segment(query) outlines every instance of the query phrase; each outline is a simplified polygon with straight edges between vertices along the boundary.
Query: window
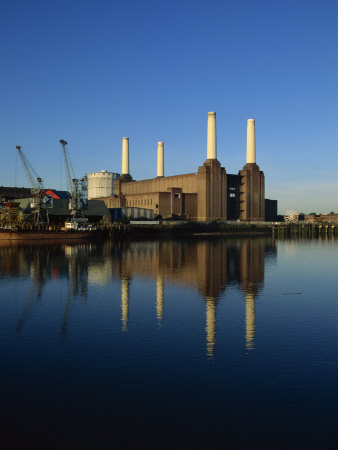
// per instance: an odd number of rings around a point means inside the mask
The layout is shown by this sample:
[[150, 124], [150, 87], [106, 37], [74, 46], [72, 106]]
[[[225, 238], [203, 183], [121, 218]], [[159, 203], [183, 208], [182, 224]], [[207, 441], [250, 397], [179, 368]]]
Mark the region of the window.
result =
[[232, 198], [236, 197], [236, 194], [234, 193], [230, 193], [229, 197], [230, 196]]
[[180, 193], [174, 193], [174, 198], [176, 199], [180, 199]]

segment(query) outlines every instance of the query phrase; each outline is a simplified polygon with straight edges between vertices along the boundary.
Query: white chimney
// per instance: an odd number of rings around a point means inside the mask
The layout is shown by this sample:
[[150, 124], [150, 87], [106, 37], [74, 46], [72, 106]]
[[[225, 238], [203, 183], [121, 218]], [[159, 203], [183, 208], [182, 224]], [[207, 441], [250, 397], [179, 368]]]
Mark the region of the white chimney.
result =
[[255, 120], [253, 119], [248, 119], [247, 124], [247, 163], [256, 163], [255, 144]]
[[122, 146], [122, 175], [125, 175], [129, 174], [129, 138], [125, 137], [123, 137]]
[[216, 134], [216, 113], [214, 112], [209, 112], [208, 115], [208, 122], [207, 143], [207, 159], [217, 159], [217, 155]]
[[164, 175], [164, 143], [162, 142], [158, 142], [157, 153], [157, 177], [163, 177]]

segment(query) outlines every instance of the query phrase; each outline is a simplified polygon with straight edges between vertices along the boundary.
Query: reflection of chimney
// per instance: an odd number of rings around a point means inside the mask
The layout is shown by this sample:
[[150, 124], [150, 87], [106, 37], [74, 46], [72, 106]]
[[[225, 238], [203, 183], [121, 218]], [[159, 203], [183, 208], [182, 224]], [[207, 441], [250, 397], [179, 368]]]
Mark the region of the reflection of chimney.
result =
[[157, 177], [163, 177], [164, 175], [164, 143], [162, 142], [158, 142], [157, 155]]
[[207, 143], [207, 159], [217, 159], [217, 155], [216, 136], [216, 113], [214, 112], [209, 112], [208, 115], [208, 122]]
[[156, 285], [156, 310], [157, 318], [159, 322], [161, 321], [163, 317], [164, 303], [164, 284], [162, 276], [158, 272], [157, 276]]
[[127, 326], [128, 322], [129, 306], [129, 279], [127, 278], [121, 278], [121, 311], [122, 315], [121, 319], [122, 323], [122, 331], [128, 331]]
[[207, 356], [212, 359], [214, 354], [215, 349], [216, 339], [216, 300], [212, 297], [206, 297], [206, 328], [207, 350]]
[[255, 120], [253, 119], [248, 119], [247, 124], [247, 163], [256, 163], [255, 144]]
[[254, 348], [255, 326], [255, 297], [253, 293], [247, 293], [246, 296], [246, 346], [247, 350], [251, 350]]
[[129, 173], [129, 138], [125, 137], [123, 137], [122, 146], [122, 175], [128, 175]]

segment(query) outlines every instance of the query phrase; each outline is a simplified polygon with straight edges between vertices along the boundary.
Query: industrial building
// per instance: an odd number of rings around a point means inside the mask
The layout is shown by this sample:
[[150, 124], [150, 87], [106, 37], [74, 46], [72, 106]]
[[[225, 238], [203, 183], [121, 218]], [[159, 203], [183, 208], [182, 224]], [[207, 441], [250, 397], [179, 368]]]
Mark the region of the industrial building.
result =
[[246, 165], [236, 174], [227, 174], [226, 170], [217, 159], [216, 112], [209, 112], [207, 128], [207, 160], [198, 168], [197, 173], [191, 173], [164, 177], [164, 142], [158, 142], [157, 157], [157, 178], [134, 181], [129, 171], [129, 139], [124, 137], [122, 141], [122, 175], [114, 181], [114, 195], [96, 197], [105, 201], [107, 208], [119, 208], [134, 207], [152, 210], [155, 216], [159, 215], [165, 218], [180, 216], [199, 221], [228, 220], [259, 221], [265, 221], [265, 183], [264, 174], [256, 163], [255, 132], [255, 119], [249, 119], [247, 123], [247, 150]]
[[[88, 202], [83, 214], [97, 220], [118, 221], [124, 218], [137, 218], [152, 219], [159, 216], [166, 219], [179, 218], [208, 222], [216, 220], [249, 221], [277, 221], [277, 201], [265, 199], [265, 181], [264, 174], [256, 163], [255, 120], [250, 118], [247, 122], [247, 142], [246, 163], [237, 174], [228, 174], [217, 158], [216, 112], [209, 112], [207, 126], [207, 150], [206, 159], [196, 172], [171, 176], [164, 176], [164, 142], [158, 142], [157, 151], [157, 178], [135, 181], [129, 171], [129, 137], [122, 138], [122, 175], [105, 170], [88, 173]], [[76, 195], [70, 193], [73, 186], [67, 162], [66, 141], [61, 140], [66, 163], [66, 173], [69, 173], [69, 192], [65, 191], [45, 190], [44, 193], [50, 200], [47, 206], [49, 215], [53, 222], [62, 220], [71, 213], [68, 200]], [[23, 214], [28, 214], [28, 202], [21, 199], [31, 197], [31, 189], [0, 188], [1, 197], [6, 200], [11, 199], [18, 200], [19, 208]]]
[[[0, 223], [6, 224], [6, 217], [11, 220], [11, 224], [20, 223], [28, 219], [33, 211], [31, 203], [32, 197], [31, 189], [24, 188], [0, 187]], [[46, 207], [48, 212], [49, 220], [49, 225], [64, 225], [65, 221], [69, 220], [71, 212], [70, 207], [70, 202], [71, 194], [67, 191], [63, 191], [51, 189], [46, 189], [44, 194]], [[84, 217], [91, 223], [97, 223], [103, 219], [110, 218], [110, 213], [103, 201], [94, 200], [86, 201], [86, 207], [83, 212]], [[10, 209], [6, 208], [6, 204], [10, 205]]]

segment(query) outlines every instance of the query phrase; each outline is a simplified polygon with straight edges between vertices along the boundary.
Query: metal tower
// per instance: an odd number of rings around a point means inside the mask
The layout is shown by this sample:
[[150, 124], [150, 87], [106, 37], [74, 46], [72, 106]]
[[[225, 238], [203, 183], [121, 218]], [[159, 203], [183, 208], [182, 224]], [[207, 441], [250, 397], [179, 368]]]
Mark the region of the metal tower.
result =
[[21, 161], [26, 174], [26, 176], [31, 188], [31, 192], [33, 196], [31, 199], [30, 205], [32, 209], [32, 218], [34, 223], [38, 225], [41, 224], [49, 224], [49, 218], [47, 209], [46, 205], [45, 190], [42, 178], [38, 176], [36, 172], [22, 151], [20, 146], [16, 146]]

